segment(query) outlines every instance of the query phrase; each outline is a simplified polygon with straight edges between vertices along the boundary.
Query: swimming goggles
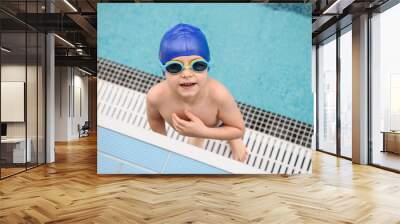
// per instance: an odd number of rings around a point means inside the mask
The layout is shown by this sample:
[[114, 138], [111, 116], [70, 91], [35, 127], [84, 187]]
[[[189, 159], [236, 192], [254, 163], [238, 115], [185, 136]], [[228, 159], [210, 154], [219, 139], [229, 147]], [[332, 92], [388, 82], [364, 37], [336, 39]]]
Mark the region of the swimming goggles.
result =
[[[180, 61], [175, 60], [171, 60], [162, 65], [163, 72], [168, 72], [175, 75], [181, 72], [185, 69], [187, 69], [184, 64]], [[209, 68], [209, 63], [205, 60], [201, 58], [197, 59], [193, 59], [195, 60], [191, 61], [188, 67], [193, 71], [198, 73], [203, 72]]]

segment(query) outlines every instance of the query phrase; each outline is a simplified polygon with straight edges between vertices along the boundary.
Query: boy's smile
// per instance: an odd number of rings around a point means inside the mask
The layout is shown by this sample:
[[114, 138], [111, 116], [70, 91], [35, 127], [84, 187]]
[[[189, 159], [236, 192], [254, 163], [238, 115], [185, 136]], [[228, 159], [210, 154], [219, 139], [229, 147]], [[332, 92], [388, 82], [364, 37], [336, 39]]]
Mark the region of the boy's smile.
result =
[[198, 83], [194, 82], [191, 82], [185, 81], [181, 83], [180, 82], [180, 86], [187, 89], [192, 87]]

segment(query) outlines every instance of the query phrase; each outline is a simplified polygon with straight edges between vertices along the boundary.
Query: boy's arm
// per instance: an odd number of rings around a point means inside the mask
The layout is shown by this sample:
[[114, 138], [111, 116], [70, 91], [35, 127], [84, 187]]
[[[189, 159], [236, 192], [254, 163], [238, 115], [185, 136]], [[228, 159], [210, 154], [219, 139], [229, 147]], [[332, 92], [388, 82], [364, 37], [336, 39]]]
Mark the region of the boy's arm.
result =
[[159, 112], [156, 108], [155, 103], [152, 96], [149, 93], [146, 98], [146, 112], [148, 121], [151, 129], [156, 132], [161, 134], [166, 135], [165, 122], [165, 121]]
[[220, 96], [216, 98], [219, 99], [219, 106], [218, 117], [223, 123], [222, 127], [209, 128], [209, 136], [215, 136], [216, 139], [229, 140], [237, 139], [243, 137], [245, 128], [244, 122], [240, 110], [231, 94], [224, 88], [219, 94]]

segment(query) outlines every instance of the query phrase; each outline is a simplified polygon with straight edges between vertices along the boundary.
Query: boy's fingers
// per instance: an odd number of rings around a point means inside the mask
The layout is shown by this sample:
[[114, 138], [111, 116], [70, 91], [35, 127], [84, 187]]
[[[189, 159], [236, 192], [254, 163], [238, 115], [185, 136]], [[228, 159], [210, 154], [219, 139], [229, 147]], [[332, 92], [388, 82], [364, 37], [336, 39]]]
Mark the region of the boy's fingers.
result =
[[181, 129], [179, 125], [174, 124], [174, 129], [180, 133], [181, 131]]
[[176, 129], [176, 122], [177, 124], [176, 119], [173, 113], [171, 117], [172, 121], [172, 124], [175, 129]]
[[175, 116], [177, 115], [174, 113], [172, 113], [171, 118], [175, 121], [176, 120]]
[[194, 121], [199, 119], [193, 114], [187, 110], [184, 110], [185, 115], [191, 120]]
[[246, 148], [243, 155], [242, 154], [241, 162], [245, 162], [246, 161], [248, 157], [248, 152]]
[[175, 114], [175, 118], [177, 123], [178, 124], [184, 127], [188, 125], [190, 122], [184, 120], [180, 118], [176, 115]]
[[174, 129], [178, 131], [178, 132], [182, 132], [183, 128], [183, 127], [176, 123], [174, 123]]
[[172, 123], [174, 128], [177, 129], [178, 129], [178, 126], [176, 122], [174, 120], [173, 123]]
[[180, 120], [181, 120], [175, 113], [173, 114], [172, 115], [173, 119], [177, 122]]
[[173, 116], [172, 116], [175, 123], [178, 124], [182, 121], [181, 120], [174, 112]]
[[174, 128], [175, 129], [180, 132], [182, 128], [179, 124], [177, 120], [177, 117], [174, 113], [172, 116], [172, 124]]
[[176, 119], [179, 120], [183, 120], [183, 119], [179, 117], [175, 112], [174, 114]]
[[172, 123], [174, 127], [178, 132], [182, 132], [183, 128], [183, 126], [179, 124], [179, 123], [176, 118], [173, 117], [173, 123]]
[[181, 125], [177, 124], [175, 126], [177, 130], [182, 131], [183, 129], [183, 127]]

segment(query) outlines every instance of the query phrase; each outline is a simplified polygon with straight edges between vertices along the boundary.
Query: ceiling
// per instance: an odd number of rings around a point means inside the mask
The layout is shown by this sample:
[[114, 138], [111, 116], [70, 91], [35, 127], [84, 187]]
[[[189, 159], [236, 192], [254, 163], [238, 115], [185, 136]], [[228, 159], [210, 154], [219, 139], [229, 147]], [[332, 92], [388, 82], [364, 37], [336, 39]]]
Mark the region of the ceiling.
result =
[[[24, 46], [25, 39], [21, 39], [22, 35], [17, 33], [29, 28], [33, 31], [48, 32], [55, 32], [59, 37], [55, 38], [56, 52], [56, 65], [64, 65], [79, 66], [83, 64], [89, 69], [95, 72], [96, 68], [97, 55], [96, 55], [97, 3], [122, 2], [181, 2], [183, 1], [149, 0], [72, 0], [46, 0], [51, 4], [46, 6], [45, 0], [0, 0], [0, 17], [2, 32], [10, 33], [2, 36], [6, 39], [1, 43], [14, 42], [11, 46], [16, 49], [24, 49], [17, 46]], [[267, 1], [263, 0], [234, 0], [228, 2], [253, 2], [288, 3], [312, 3], [313, 43], [320, 41], [335, 32], [338, 20], [345, 21], [340, 23], [342, 26], [346, 26], [346, 20], [351, 24], [351, 17], [379, 6], [388, 0], [280, 0], [271, 0]], [[186, 2], [227, 2], [223, 0], [185, 1]], [[35, 45], [33, 44], [28, 46], [28, 51], [31, 51], [29, 47]], [[48, 13], [51, 7], [53, 13]]]

